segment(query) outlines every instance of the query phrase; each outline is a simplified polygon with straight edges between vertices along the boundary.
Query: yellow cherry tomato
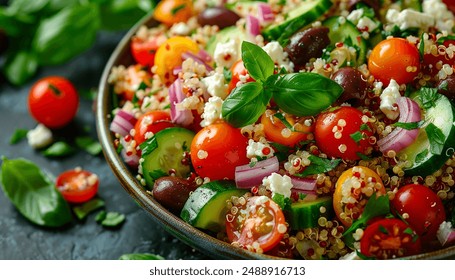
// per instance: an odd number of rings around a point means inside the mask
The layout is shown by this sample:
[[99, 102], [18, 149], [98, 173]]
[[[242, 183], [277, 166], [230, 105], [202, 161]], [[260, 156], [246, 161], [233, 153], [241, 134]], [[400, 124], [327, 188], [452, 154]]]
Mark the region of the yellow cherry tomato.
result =
[[360, 166], [356, 166], [343, 172], [337, 181], [335, 192], [333, 198], [333, 207], [338, 218], [347, 228], [352, 224], [353, 220], [358, 219], [362, 212], [368, 200], [375, 192], [377, 196], [387, 194], [383, 183], [379, 175], [374, 171], [366, 167]]
[[180, 22], [186, 22], [193, 14], [193, 5], [191, 0], [162, 0], [156, 7], [154, 11], [154, 18], [159, 21], [165, 24], [170, 25]]
[[160, 77], [162, 81], [166, 86], [170, 86], [175, 79], [175, 75], [173, 73], [174, 68], [181, 66], [182, 62], [181, 55], [185, 52], [189, 52], [196, 53], [199, 51], [199, 47], [196, 42], [187, 37], [180, 36], [176, 36], [168, 39], [159, 47], [156, 53], [154, 63], [156, 68], [155, 73]]

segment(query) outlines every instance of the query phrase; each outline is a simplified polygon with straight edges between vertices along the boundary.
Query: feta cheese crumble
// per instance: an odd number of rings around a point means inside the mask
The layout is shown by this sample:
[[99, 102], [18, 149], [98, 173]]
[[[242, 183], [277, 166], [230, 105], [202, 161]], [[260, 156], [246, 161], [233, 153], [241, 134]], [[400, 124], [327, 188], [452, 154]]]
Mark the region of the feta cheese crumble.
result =
[[204, 78], [201, 81], [204, 85], [206, 87], [207, 91], [210, 95], [214, 97], [218, 97], [224, 100], [227, 97], [228, 93], [228, 86], [225, 82], [225, 79], [223, 74], [216, 72], [212, 75]]
[[28, 144], [32, 147], [36, 149], [42, 148], [52, 143], [53, 139], [52, 133], [47, 127], [40, 123], [39, 123], [35, 129], [30, 130], [27, 132], [27, 136]]
[[252, 158], [261, 157], [265, 157], [269, 158], [273, 156], [274, 152], [271, 146], [269, 145], [264, 137], [261, 137], [259, 141], [257, 142], [256, 142], [252, 139], [249, 140], [247, 148], [247, 157], [251, 159]]
[[289, 60], [288, 55], [283, 49], [281, 45], [276, 41], [272, 41], [263, 47], [263, 49], [271, 58], [273, 60], [275, 64], [277, 64], [280, 69], [285, 68], [287, 72], [292, 72], [294, 67], [293, 63]]
[[220, 98], [215, 96], [209, 98], [208, 102], [205, 103], [204, 107], [204, 111], [201, 116], [202, 119], [201, 124], [202, 127], [205, 127], [209, 125], [222, 118], [221, 113], [223, 100]]
[[230, 68], [236, 61], [240, 59], [240, 55], [239, 50], [240, 43], [239, 40], [229, 40], [228, 42], [224, 43], [218, 43], [216, 46], [214, 53], [214, 60], [217, 66], [219, 67], [223, 67]]
[[285, 175], [281, 175], [277, 173], [272, 173], [271, 175], [263, 179], [262, 183], [266, 188], [272, 192], [272, 196], [273, 198], [273, 194], [280, 194], [287, 198], [290, 198], [291, 194], [291, 188], [293, 187], [290, 176]]
[[429, 27], [434, 26], [435, 22], [435, 18], [433, 16], [410, 9], [405, 9], [400, 12], [400, 11], [394, 9], [390, 9], [387, 11], [386, 18], [387, 22], [397, 25], [401, 30], [405, 30], [409, 28], [420, 28], [425, 30]]
[[397, 82], [393, 79], [392, 78], [388, 86], [388, 87], [385, 88], [380, 96], [381, 101], [380, 105], [380, 109], [386, 116], [388, 118], [392, 120], [396, 119], [399, 115], [398, 107], [397, 107], [393, 104], [396, 104], [397, 100], [401, 95], [399, 91], [399, 86]]

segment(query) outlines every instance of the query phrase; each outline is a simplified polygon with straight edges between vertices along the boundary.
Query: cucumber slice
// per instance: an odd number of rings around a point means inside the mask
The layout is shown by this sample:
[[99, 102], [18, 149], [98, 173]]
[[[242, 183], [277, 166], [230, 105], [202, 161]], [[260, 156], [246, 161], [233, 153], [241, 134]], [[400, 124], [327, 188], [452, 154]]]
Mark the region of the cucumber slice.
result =
[[145, 160], [141, 163], [144, 178], [148, 187], [152, 188], [155, 180], [160, 177], [168, 175], [170, 170], [174, 170], [177, 177], [185, 177], [190, 171], [190, 165], [183, 165], [181, 162], [184, 156], [184, 152], [188, 151], [195, 133], [192, 131], [184, 128], [176, 127], [172, 127], [160, 131], [154, 135], [154, 137], [147, 141], [147, 149], [152, 150], [141, 157]]
[[[223, 29], [209, 40], [206, 47], [206, 50], [212, 57], [215, 51], [217, 43], [225, 43], [231, 40], [239, 40], [240, 42], [246, 40], [246, 33], [234, 26], [230, 26]], [[239, 53], [241, 53], [241, 44], [239, 44]]]
[[[318, 219], [321, 217], [325, 217], [330, 220], [333, 215], [333, 208], [332, 197], [321, 197], [311, 201], [303, 201], [291, 204], [289, 215], [289, 219], [290, 225], [293, 230], [297, 230], [301, 229], [318, 227]], [[321, 211], [321, 207], [325, 207], [325, 211], [323, 214]]]
[[181, 212], [181, 218], [188, 223], [197, 228], [206, 229], [217, 232], [225, 228], [225, 216], [227, 212], [226, 201], [230, 199], [233, 195], [239, 197], [245, 194], [247, 190], [236, 188], [234, 181], [219, 181], [213, 181], [203, 185], [198, 188], [190, 195]]
[[415, 10], [419, 12], [423, 12], [422, 1], [418, 0], [402, 0], [398, 2], [402, 3], [400, 5], [402, 10], [409, 8]]
[[282, 45], [284, 45], [289, 37], [290, 37], [300, 29], [316, 20], [326, 12], [328, 11], [333, 4], [331, 0], [309, 0], [305, 1], [301, 1], [302, 3], [295, 9], [289, 12], [288, 16], [284, 22], [272, 25], [263, 30], [262, 34], [266, 40], [270, 41], [274, 40], [278, 41]]
[[[416, 175], [421, 176], [426, 176], [431, 174], [441, 168], [444, 164], [455, 152], [455, 108], [451, 103], [447, 97], [443, 95], [439, 95], [438, 99], [435, 101], [435, 105], [424, 112], [424, 117], [425, 123], [431, 123], [441, 130], [444, 135], [444, 145], [441, 154], [432, 154], [430, 147], [430, 142], [424, 127], [420, 128], [419, 133], [415, 141], [410, 145], [398, 153], [398, 158], [405, 156], [408, 161], [413, 162], [411, 167], [404, 169], [406, 175], [412, 176]], [[410, 97], [421, 105], [421, 101], [419, 97], [420, 91], [410, 96]]]
[[353, 23], [343, 17], [334, 16], [329, 18], [322, 22], [322, 25], [329, 28], [329, 36], [330, 40], [333, 45], [339, 42], [343, 42], [345, 44], [353, 47], [357, 49], [357, 54], [356, 65], [359, 66], [363, 64], [366, 59], [367, 47], [367, 43], [365, 39], [361, 36], [361, 33]]

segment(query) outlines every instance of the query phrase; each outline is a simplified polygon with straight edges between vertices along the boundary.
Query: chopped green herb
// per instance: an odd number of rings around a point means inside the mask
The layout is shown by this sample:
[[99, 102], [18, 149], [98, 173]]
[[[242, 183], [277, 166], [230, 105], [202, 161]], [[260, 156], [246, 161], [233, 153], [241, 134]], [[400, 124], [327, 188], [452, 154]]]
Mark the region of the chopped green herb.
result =
[[9, 142], [11, 145], [19, 143], [22, 140], [26, 138], [28, 131], [27, 129], [16, 129], [10, 139]]
[[101, 211], [96, 215], [95, 220], [96, 222], [100, 223], [106, 218], [107, 214], [108, 213], [104, 210]]
[[361, 251], [356, 250], [356, 254], [360, 259], [365, 260], [373, 260], [377, 258], [374, 257], [370, 257], [366, 256], [360, 252]]
[[372, 159], [372, 158], [369, 157], [360, 152], [356, 152], [356, 154], [361, 160], [368, 161]]
[[424, 42], [425, 42], [424, 38], [424, 34], [426, 33], [422, 32], [420, 39], [419, 50], [420, 60], [423, 61], [425, 52], [425, 46]]
[[67, 143], [62, 141], [59, 141], [54, 143], [49, 147], [42, 152], [43, 155], [47, 157], [62, 157], [70, 155], [74, 153], [75, 153], [76, 149], [74, 147]]
[[280, 161], [286, 160], [288, 158], [288, 154], [291, 152], [292, 148], [289, 147], [275, 142], [270, 142], [270, 144], [273, 148], [275, 152], [274, 154], [278, 159]]
[[148, 86], [147, 85], [145, 82], [141, 82], [137, 89], [138, 90], [143, 90], [147, 89]]
[[311, 155], [307, 158], [311, 161], [311, 164], [304, 169], [302, 173], [295, 174], [296, 176], [301, 177], [305, 177], [311, 175], [324, 173], [333, 170], [341, 161], [341, 159], [334, 159], [332, 160], [318, 157], [318, 156]]
[[167, 105], [162, 108], [164, 109], [171, 109], [171, 104], [167, 104]]
[[120, 154], [124, 147], [123, 146], [120, 142], [119, 144], [116, 151], [119, 155]]
[[445, 41], [450, 40], [455, 40], [455, 35], [447, 35], [449, 36], [444, 36], [438, 39], [437, 42], [439, 44], [443, 44]]
[[358, 145], [360, 141], [364, 138], [363, 134], [359, 131], [357, 131], [351, 134], [350, 135], [351, 139], [352, 138]]
[[149, 139], [141, 144], [140, 143], [140, 148], [142, 152], [142, 157], [144, 157], [152, 152], [158, 147], [158, 143], [155, 136], [153, 136], [153, 137]]
[[423, 109], [428, 109], [433, 107], [436, 106], [436, 102], [440, 95], [437, 91], [437, 89], [435, 88], [422, 87], [420, 90], [420, 92], [419, 97], [422, 104]]
[[76, 144], [79, 148], [84, 150], [90, 154], [94, 156], [99, 155], [102, 151], [102, 147], [100, 143], [96, 140], [88, 136], [84, 136], [80, 137], [76, 137], [75, 142]]
[[383, 226], [381, 224], [378, 229], [379, 229], [379, 231], [385, 234], [389, 234], [388, 230]]
[[291, 202], [290, 198], [288, 198], [281, 194], [276, 193], [274, 194], [273, 195], [272, 200], [280, 206], [280, 208], [284, 210], [289, 208], [291, 203]]
[[410, 235], [414, 235], [414, 231], [409, 227], [407, 228], [402, 232]]
[[95, 198], [81, 205], [80, 205], [73, 207], [73, 211], [78, 219], [80, 220], [84, 219], [87, 215], [96, 210], [104, 206], [105, 205], [104, 201], [98, 198]]
[[393, 124], [395, 127], [399, 127], [407, 130], [411, 130], [419, 128], [425, 122], [421, 121], [418, 121], [420, 122], [411, 122], [405, 123], [401, 122], [397, 122]]
[[171, 13], [172, 15], [176, 15], [178, 12], [186, 7], [186, 4], [182, 4], [178, 6], [177, 6], [172, 9], [171, 8]]
[[125, 220], [125, 215], [115, 212], [108, 212], [102, 211], [105, 213], [102, 215], [97, 215], [96, 220], [97, 222], [106, 227], [114, 227], [118, 226], [124, 222]]
[[169, 175], [165, 172], [159, 169], [155, 169], [157, 170], [148, 171], [150, 172], [148, 173], [150, 177], [154, 180], [156, 180], [162, 177], [167, 176]]
[[293, 126], [289, 123], [282, 113], [278, 112], [279, 113], [276, 113], [272, 116], [280, 120], [286, 127], [287, 128], [293, 132], [295, 132], [295, 130]]
[[448, 81], [446, 80], [444, 80], [439, 86], [438, 88], [444, 90], [446, 90], [447, 92], [448, 88]]
[[425, 131], [427, 134], [428, 139], [430, 143], [430, 149], [431, 153], [438, 155], [442, 153], [444, 147], [445, 137], [444, 132], [443, 134], [442, 130], [432, 123], [429, 123], [425, 129]]
[[371, 131], [371, 128], [365, 123], [363, 123], [360, 127], [360, 131]]
[[226, 82], [227, 83], [229, 83], [232, 79], [232, 71], [229, 69], [225, 67], [223, 69], [223, 75]]
[[418, 154], [417, 154], [415, 158], [415, 162], [416, 164], [424, 161], [427, 157], [429, 153], [429, 151], [430, 150], [426, 149], [424, 150]]

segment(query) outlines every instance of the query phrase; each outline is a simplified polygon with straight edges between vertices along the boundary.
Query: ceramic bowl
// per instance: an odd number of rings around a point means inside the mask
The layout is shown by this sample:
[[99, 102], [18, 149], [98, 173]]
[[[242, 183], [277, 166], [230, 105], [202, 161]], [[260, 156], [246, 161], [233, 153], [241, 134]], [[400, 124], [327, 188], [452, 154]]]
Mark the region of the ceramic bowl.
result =
[[[111, 120], [112, 102], [110, 86], [108, 83], [108, 77], [112, 67], [119, 65], [129, 65], [133, 63], [129, 48], [130, 39], [141, 25], [153, 26], [157, 24], [150, 16], [144, 18], [133, 27], [129, 31], [123, 38], [113, 52], [103, 72], [99, 87], [96, 107], [97, 111], [96, 115], [98, 136], [103, 148], [104, 155], [113, 172], [116, 176], [125, 190], [147, 213], [170, 233], [185, 243], [211, 257], [219, 259], [276, 259], [275, 257], [254, 253], [232, 246], [213, 237], [189, 225], [160, 205], [141, 185], [116, 151], [113, 143], [115, 139], [109, 129]], [[455, 258], [455, 245], [444, 249], [409, 257], [407, 259], [440, 259]]]

